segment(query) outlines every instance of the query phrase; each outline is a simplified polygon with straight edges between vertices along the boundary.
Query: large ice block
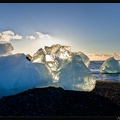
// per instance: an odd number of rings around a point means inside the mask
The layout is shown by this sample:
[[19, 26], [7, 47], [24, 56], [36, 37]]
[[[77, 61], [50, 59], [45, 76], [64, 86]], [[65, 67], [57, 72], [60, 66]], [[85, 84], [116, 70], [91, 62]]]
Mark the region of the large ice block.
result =
[[58, 83], [60, 87], [64, 88], [65, 90], [69, 90], [84, 91], [92, 91], [94, 89], [96, 82], [96, 81], [91, 72], [88, 68], [84, 63], [79, 55], [73, 55], [72, 57], [72, 61], [66, 65], [66, 67], [60, 70], [59, 73], [59, 79]]
[[100, 67], [100, 73], [120, 73], [120, 66], [119, 61], [114, 59], [114, 57], [111, 57], [107, 59]]
[[73, 54], [80, 55], [80, 57], [81, 57], [83, 62], [84, 62], [87, 67], [89, 66], [90, 62], [90, 60], [87, 55], [86, 55], [82, 52], [78, 51], [80, 52], [73, 52]]
[[25, 54], [13, 54], [15, 55], [4, 56], [0, 57], [0, 99], [3, 96], [7, 96], [16, 94], [24, 91], [30, 89], [34, 88], [39, 84], [40, 84], [41, 77], [38, 71], [31, 62], [27, 60]]
[[45, 51], [41, 48], [33, 55], [32, 60], [32, 62], [36, 62], [43, 63], [45, 62], [45, 55], [46, 57]]

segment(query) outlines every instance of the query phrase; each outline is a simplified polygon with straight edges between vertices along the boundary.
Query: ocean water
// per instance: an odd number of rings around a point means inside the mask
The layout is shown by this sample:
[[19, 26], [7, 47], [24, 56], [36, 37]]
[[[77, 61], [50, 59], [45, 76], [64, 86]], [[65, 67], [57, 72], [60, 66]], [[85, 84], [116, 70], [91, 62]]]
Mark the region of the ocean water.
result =
[[88, 66], [91, 71], [93, 75], [94, 76], [95, 76], [97, 80], [102, 80], [111, 81], [120, 82], [120, 74], [102, 74], [100, 73], [100, 69], [99, 69], [101, 65], [102, 65], [104, 61], [91, 61], [89, 65], [90, 66]]

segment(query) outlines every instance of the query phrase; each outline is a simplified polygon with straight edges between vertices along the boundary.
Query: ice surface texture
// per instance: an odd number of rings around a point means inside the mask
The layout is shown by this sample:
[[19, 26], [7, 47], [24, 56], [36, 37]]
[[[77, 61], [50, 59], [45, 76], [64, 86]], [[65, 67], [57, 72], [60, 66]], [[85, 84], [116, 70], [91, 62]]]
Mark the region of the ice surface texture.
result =
[[58, 82], [60, 86], [66, 90], [70, 90], [83, 91], [92, 91], [94, 89], [96, 82], [95, 78], [92, 76], [91, 72], [84, 63], [79, 55], [73, 55], [72, 57], [72, 61], [66, 65], [66, 67], [60, 70], [59, 76], [59, 80]]
[[86, 66], [88, 67], [90, 63], [90, 59], [86, 56], [88, 55], [86, 55], [82, 52], [78, 51], [80, 52], [75, 52], [73, 53], [79, 55]]
[[89, 65], [90, 61], [89, 59], [84, 53], [80, 52], [73, 52], [69, 51], [71, 50], [70, 46], [65, 46], [57, 44], [58, 45], [53, 45], [50, 47], [46, 46], [45, 49], [46, 55], [50, 55], [51, 57], [51, 61], [46, 61], [42, 62], [37, 60], [39, 57], [37, 59], [37, 56], [35, 62], [33, 63], [38, 70], [39, 70], [40, 76], [44, 77], [42, 78], [43, 80], [39, 86], [41, 89], [41, 87], [52, 86], [57, 87], [61, 87], [66, 90], [86, 91], [91, 91], [94, 89], [96, 82], [95, 78], [92, 76], [91, 72], [88, 68], [87, 66]]
[[41, 48], [33, 55], [32, 62], [36, 62], [43, 63], [45, 62], [45, 53], [43, 49]]
[[[23, 54], [17, 54], [5, 56], [1, 56], [0, 59], [0, 77], [1, 75], [0, 82], [0, 97], [5, 96], [13, 95], [33, 88], [39, 88], [51, 86], [56, 87], [61, 87], [66, 90], [87, 91], [91, 91], [94, 89], [96, 82], [95, 78], [93, 77], [91, 72], [90, 71], [87, 66], [89, 65], [89, 59], [85, 54], [81, 52], [73, 53], [69, 50], [71, 50], [70, 46], [65, 46], [57, 44], [58, 45], [53, 45], [50, 47], [45, 46], [45, 50], [41, 48], [32, 56]], [[46, 60], [46, 56], [48, 56], [51, 58], [48, 60]]]
[[100, 67], [100, 72], [103, 73], [120, 73], [120, 68], [119, 61], [114, 59], [114, 57], [111, 57], [107, 59]]
[[17, 54], [13, 55], [5, 56], [0, 57], [0, 97], [5, 96], [13, 95], [24, 91], [35, 87], [36, 86], [40, 83], [41, 77], [38, 71], [31, 62], [27, 60], [25, 55], [23, 54]]

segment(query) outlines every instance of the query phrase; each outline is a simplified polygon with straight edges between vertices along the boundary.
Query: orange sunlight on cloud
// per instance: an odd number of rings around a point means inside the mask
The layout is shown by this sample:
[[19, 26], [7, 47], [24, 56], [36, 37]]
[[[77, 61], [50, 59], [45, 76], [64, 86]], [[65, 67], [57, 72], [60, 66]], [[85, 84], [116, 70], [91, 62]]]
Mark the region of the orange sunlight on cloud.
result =
[[102, 55], [88, 54], [87, 56], [89, 57], [90, 61], [103, 61], [111, 57], [113, 57], [117, 60], [120, 60], [120, 56], [118, 55], [112, 55], [114, 54], [108, 55], [106, 54]]

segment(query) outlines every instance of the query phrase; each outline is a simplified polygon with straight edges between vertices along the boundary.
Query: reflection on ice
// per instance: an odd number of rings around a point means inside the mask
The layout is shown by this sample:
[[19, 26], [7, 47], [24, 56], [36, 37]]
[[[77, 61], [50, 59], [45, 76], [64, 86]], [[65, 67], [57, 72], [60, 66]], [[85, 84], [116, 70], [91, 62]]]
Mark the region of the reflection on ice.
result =
[[0, 57], [0, 77], [1, 75], [0, 84], [0, 97], [4, 96], [13, 95], [24, 91], [33, 88], [38, 88], [51, 86], [56, 87], [61, 87], [67, 90], [87, 91], [91, 91], [95, 88], [96, 81], [91, 72], [87, 67], [89, 63], [89, 59], [85, 54], [81, 52], [75, 53], [72, 52], [70, 46], [66, 46], [57, 44], [58, 45], [53, 45], [50, 47], [45, 46], [45, 49], [40, 48], [33, 56], [21, 54], [17, 54]]
[[[81, 52], [72, 52], [70, 46], [66, 46], [57, 44], [55, 45], [50, 46], [52, 47], [45, 46], [45, 55], [46, 59], [42, 63], [44, 64], [46, 70], [40, 68], [39, 67], [39, 71], [44, 70], [42, 71], [46, 71], [46, 75], [39, 74], [45, 79], [46, 79], [47, 74], [51, 75], [51, 78], [48, 83], [46, 83], [49, 87], [49, 85], [54, 86], [58, 86], [63, 88], [67, 90], [87, 91], [90, 91], [94, 89], [96, 81], [94, 77], [92, 76], [91, 72], [88, 68], [88, 66], [90, 62], [89, 58], [83, 53]], [[38, 59], [43, 57], [39, 55], [39, 52], [35, 52], [37, 53], [33, 56], [37, 56], [38, 57], [34, 57], [34, 61], [32, 62], [35, 62], [38, 64], [38, 66], [36, 64], [36, 68], [38, 68], [39, 64], [42, 62], [40, 60], [36, 61]], [[48, 69], [50, 70], [47, 71], [47, 69]], [[40, 85], [39, 86], [40, 88]]]
[[36, 62], [43, 63], [45, 62], [45, 57], [46, 55], [43, 49], [41, 48], [33, 55], [32, 60], [32, 62]]
[[24, 91], [29, 89], [33, 88], [39, 84], [40, 84], [40, 80], [42, 79], [39, 73], [32, 63], [25, 58], [27, 57], [23, 54], [13, 54], [15, 55], [3, 56], [5, 57], [0, 57], [0, 97], [5, 96], [13, 95]]
[[66, 65], [66, 67], [60, 70], [60, 75], [59, 82], [57, 82], [61, 85], [60, 86], [67, 90], [71, 90], [84, 91], [90, 91], [94, 89], [96, 81], [94, 77], [92, 76], [91, 72], [84, 63], [79, 55], [73, 55], [72, 57], [72, 61]]

